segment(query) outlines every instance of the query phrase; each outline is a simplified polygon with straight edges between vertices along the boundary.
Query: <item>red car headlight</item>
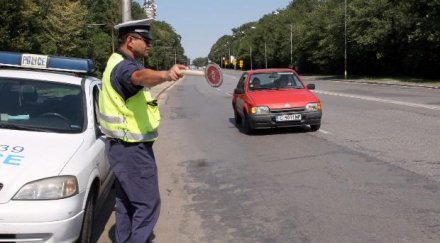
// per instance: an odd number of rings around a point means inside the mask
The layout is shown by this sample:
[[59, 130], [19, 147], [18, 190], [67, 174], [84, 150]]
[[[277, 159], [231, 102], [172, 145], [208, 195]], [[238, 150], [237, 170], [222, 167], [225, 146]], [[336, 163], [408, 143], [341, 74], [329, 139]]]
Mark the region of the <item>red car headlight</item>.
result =
[[265, 106], [259, 106], [255, 107], [252, 107], [251, 110], [251, 114], [268, 114], [270, 112], [269, 107]]
[[321, 109], [321, 103], [319, 102], [317, 103], [308, 103], [306, 106], [306, 111], [320, 111]]

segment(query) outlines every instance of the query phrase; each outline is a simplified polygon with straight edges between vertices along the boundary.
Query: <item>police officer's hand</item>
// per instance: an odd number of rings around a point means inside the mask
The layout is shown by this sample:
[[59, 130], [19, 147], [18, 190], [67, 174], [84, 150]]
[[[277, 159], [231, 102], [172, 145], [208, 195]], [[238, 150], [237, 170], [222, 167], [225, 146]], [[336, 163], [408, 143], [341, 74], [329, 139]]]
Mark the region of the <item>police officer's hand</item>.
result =
[[183, 73], [182, 75], [181, 70], [184, 70], [188, 68], [184, 65], [179, 64], [175, 64], [174, 66], [170, 68], [167, 72], [168, 78], [168, 80], [172, 81], [176, 81], [183, 77]]

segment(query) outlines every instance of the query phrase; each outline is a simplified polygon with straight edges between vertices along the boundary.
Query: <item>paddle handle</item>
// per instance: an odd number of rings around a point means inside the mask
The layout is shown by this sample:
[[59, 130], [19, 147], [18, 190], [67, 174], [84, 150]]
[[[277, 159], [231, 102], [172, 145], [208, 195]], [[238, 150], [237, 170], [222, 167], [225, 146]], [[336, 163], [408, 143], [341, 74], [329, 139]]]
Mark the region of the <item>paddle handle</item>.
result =
[[205, 72], [204, 71], [192, 70], [181, 70], [181, 72], [183, 75], [196, 76], [205, 76]]

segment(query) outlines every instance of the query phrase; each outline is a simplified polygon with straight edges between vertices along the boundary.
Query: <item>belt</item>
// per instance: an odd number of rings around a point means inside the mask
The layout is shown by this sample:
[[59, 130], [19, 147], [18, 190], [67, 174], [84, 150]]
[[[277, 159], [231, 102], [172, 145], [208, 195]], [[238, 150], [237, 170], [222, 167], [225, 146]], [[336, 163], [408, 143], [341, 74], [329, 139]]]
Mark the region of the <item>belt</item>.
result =
[[153, 145], [154, 141], [150, 141], [138, 142], [127, 142], [120, 139], [116, 138], [107, 137], [108, 140], [111, 141], [118, 143], [127, 144], [138, 144], [143, 143]]

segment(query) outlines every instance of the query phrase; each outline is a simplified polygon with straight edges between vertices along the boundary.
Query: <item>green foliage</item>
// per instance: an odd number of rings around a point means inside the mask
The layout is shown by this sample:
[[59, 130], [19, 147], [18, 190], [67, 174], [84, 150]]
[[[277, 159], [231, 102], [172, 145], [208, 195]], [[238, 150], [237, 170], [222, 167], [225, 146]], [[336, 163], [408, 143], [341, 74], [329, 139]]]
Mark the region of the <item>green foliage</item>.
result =
[[121, 21], [120, 4], [120, 0], [81, 0], [81, 2], [88, 10], [87, 16], [85, 17], [86, 21], [81, 39], [83, 43], [77, 47], [77, 51], [81, 53], [80, 55], [91, 59], [94, 61], [95, 69], [95, 75], [100, 76], [104, 69], [108, 58], [112, 52], [116, 47], [116, 41], [115, 32], [113, 27]]
[[137, 1], [132, 1], [131, 10], [132, 19], [143, 19], [147, 18], [146, 14], [140, 5]]
[[[92, 59], [95, 66], [95, 75], [100, 76], [104, 69], [108, 58], [116, 47], [114, 25], [121, 23], [121, 0], [16, 0], [12, 1], [6, 0], [0, 0], [0, 46], [0, 50], [5, 51], [24, 52], [29, 53], [78, 57]], [[151, 48], [150, 57], [146, 59], [146, 65], [154, 68], [165, 69], [170, 67], [174, 62], [187, 64], [187, 58], [181, 45], [181, 38], [170, 25], [164, 22], [157, 22], [152, 25], [152, 33], [155, 39], [154, 43], [159, 45]], [[140, 19], [146, 17], [142, 7], [134, 0], [132, 6], [132, 19]]]
[[[39, 35], [42, 30], [41, 26], [47, 9], [47, 4], [37, 2], [30, 0], [18, 0], [16, 1], [0, 0], [0, 24], [0, 46], [1, 50], [22, 50], [26, 52], [31, 52], [39, 48], [39, 46], [42, 42]], [[38, 33], [35, 36], [34, 33]]]
[[202, 67], [207, 65], [208, 63], [208, 58], [204, 57], [197, 57], [199, 58], [195, 58], [192, 63], [196, 66], [198, 67]]
[[[317, 72], [329, 74], [344, 74], [344, 52], [347, 47], [347, 61], [349, 74], [366, 75], [412, 75], [426, 77], [440, 77], [440, 0], [410, 0], [406, 1], [384, 0], [347, 0], [347, 17], [345, 21], [345, 1], [339, 0], [294, 0], [286, 8], [266, 15], [256, 22], [250, 22], [232, 29], [232, 35], [223, 36], [212, 46], [208, 57], [218, 63], [230, 55], [234, 55], [241, 59], [245, 60], [245, 68], [249, 69], [251, 59], [254, 68], [264, 68], [267, 59], [268, 67], [293, 67], [302, 72]], [[345, 22], [347, 26], [347, 46], [345, 46]]]
[[47, 54], [67, 56], [70, 55], [75, 54], [77, 48], [81, 42], [81, 36], [85, 25], [86, 27], [85, 17], [87, 13], [87, 9], [78, 2], [65, 0], [54, 0], [52, 6], [48, 9], [47, 18], [42, 24], [44, 32], [43, 31], [43, 36], [47, 41], [42, 44], [41, 48], [42, 52]]
[[152, 46], [149, 52], [149, 61], [148, 66], [152, 68], [161, 69], [167, 69], [176, 63], [185, 64], [189, 65], [187, 62], [187, 58], [184, 54], [184, 50], [181, 44], [181, 36], [177, 34], [173, 28], [168, 23], [161, 21], [157, 21], [152, 24], [151, 28], [151, 32], [153, 39]]
[[[223, 67], [233, 68], [232, 64], [224, 62], [231, 56], [244, 61], [245, 69], [265, 67], [267, 62], [268, 67], [293, 67], [302, 72], [316, 72], [332, 74], [343, 74], [345, 43], [344, 37], [345, 9], [344, 0], [293, 0], [286, 8], [266, 15], [256, 22], [250, 22], [232, 29], [232, 35], [221, 36], [211, 48], [208, 58]], [[409, 0], [405, 1], [385, 0], [347, 0], [347, 56], [349, 74], [368, 75], [411, 75], [429, 77], [440, 77], [440, 0]], [[0, 50], [35, 53], [61, 55], [90, 58], [95, 62], [97, 76], [103, 71], [107, 59], [115, 47], [113, 26], [121, 21], [120, 0], [0, 0]], [[181, 38], [169, 24], [158, 21], [152, 25], [153, 45], [150, 50], [150, 55], [145, 64], [151, 68], [166, 69], [175, 63], [189, 64], [181, 43]], [[133, 19], [145, 18], [142, 7], [134, 0], [131, 8]]]

